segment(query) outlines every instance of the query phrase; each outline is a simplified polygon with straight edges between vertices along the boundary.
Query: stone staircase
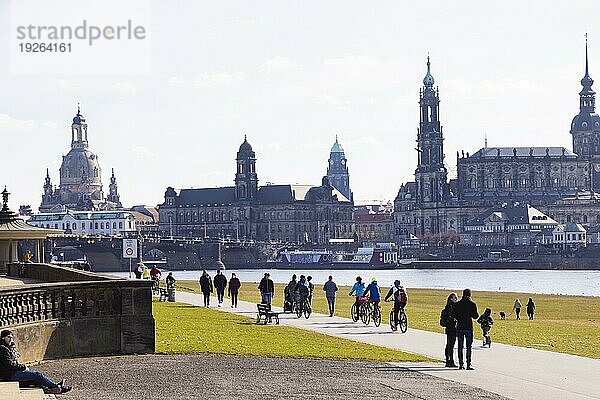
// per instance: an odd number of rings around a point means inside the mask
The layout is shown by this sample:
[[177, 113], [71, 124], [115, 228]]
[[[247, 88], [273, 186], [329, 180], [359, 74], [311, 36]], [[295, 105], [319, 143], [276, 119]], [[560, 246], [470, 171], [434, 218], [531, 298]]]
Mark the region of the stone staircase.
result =
[[20, 389], [17, 382], [0, 382], [0, 400], [46, 400], [57, 399], [54, 395], [45, 394], [42, 389], [31, 389], [33, 388]]

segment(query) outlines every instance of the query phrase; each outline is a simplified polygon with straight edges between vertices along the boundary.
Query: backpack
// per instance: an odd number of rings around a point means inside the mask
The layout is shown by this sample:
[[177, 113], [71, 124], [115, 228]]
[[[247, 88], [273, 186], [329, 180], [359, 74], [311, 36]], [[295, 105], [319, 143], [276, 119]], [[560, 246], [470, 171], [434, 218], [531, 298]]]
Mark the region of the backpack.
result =
[[441, 312], [440, 316], [440, 320], [439, 322], [441, 327], [447, 327], [448, 321], [448, 319], [446, 315], [446, 309], [444, 308]]
[[408, 301], [407, 294], [403, 287], [400, 287], [396, 292], [396, 300], [402, 303], [407, 304]]

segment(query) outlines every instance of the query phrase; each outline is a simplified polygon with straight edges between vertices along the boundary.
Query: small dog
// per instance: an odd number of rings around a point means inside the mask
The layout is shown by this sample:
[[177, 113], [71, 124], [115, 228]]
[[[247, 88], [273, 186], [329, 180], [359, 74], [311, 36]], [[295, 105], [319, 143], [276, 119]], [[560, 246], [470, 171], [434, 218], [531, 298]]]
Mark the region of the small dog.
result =
[[505, 312], [501, 311], [499, 312], [500, 318], [501, 320], [505, 320], [506, 319], [506, 315]]

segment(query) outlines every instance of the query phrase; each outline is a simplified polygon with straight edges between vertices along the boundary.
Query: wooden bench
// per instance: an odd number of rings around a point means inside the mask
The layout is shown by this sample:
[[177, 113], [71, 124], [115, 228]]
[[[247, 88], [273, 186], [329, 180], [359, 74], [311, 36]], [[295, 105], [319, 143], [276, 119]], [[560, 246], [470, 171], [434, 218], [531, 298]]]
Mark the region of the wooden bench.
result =
[[271, 311], [271, 306], [267, 304], [257, 304], [258, 314], [257, 312], [256, 324], [260, 323], [264, 316], [264, 321], [262, 322], [266, 325], [269, 322], [273, 322], [273, 318], [276, 324], [279, 324], [279, 312], [275, 312]]
[[165, 301], [165, 303], [168, 299], [168, 290], [164, 288], [159, 288], [159, 302], [161, 301]]

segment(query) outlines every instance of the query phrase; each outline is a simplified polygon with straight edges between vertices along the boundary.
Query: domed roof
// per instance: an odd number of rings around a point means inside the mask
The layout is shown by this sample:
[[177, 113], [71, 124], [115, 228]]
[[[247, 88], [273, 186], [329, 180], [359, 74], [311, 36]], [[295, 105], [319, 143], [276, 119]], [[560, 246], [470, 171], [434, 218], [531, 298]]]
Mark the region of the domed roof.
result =
[[430, 72], [430, 59], [428, 55], [427, 60], [427, 71], [426, 75], [423, 80], [423, 84], [427, 87], [429, 87], [433, 86], [435, 82], [433, 77]]
[[571, 126], [571, 133], [579, 131], [589, 131], [600, 132], [600, 116], [595, 113], [580, 113], [573, 118]]
[[253, 152], [252, 146], [250, 144], [247, 140], [246, 134], [244, 137], [244, 142], [240, 145], [238, 153], [249, 153]]
[[89, 150], [82, 148], [72, 148], [69, 152], [63, 159], [60, 170], [60, 182], [61, 186], [65, 184], [80, 184], [83, 177], [92, 185], [101, 185], [101, 170], [97, 156]]

